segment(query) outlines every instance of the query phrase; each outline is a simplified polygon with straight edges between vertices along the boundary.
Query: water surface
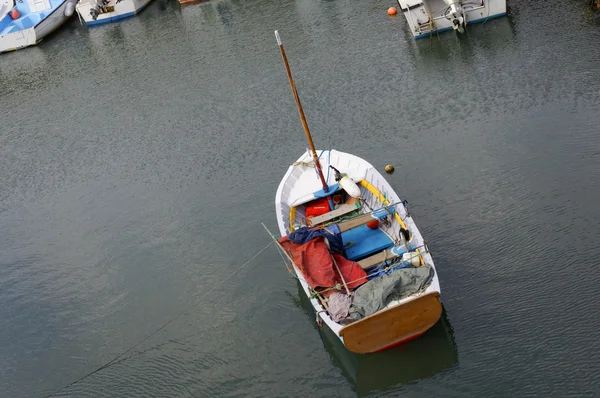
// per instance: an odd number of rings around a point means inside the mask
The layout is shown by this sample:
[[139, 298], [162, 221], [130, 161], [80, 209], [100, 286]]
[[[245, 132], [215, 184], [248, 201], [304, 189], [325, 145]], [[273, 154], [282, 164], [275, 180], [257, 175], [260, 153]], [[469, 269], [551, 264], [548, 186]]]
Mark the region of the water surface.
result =
[[[180, 8], [175, 1], [156, 0], [138, 17], [89, 30], [74, 19], [39, 46], [0, 56], [0, 320], [0, 397], [61, 396], [65, 397], [168, 396], [431, 396], [598, 395], [600, 364], [597, 308], [600, 205], [600, 58], [598, 26], [586, 16], [585, 1], [510, 2], [510, 16], [470, 27], [461, 38], [451, 32], [414, 42], [402, 19], [385, 15], [390, 2], [221, 0]], [[276, 230], [273, 196], [286, 167], [307, 147], [273, 33], [279, 28], [317, 147], [353, 152], [380, 168], [393, 163], [398, 171], [388, 178], [409, 206], [432, 251], [439, 271], [445, 314], [442, 322], [421, 338], [396, 350], [362, 358], [347, 354], [326, 332], [321, 336], [295, 282], [272, 247], [204, 299], [199, 298], [270, 242], [260, 223]], [[61, 389], [117, 356], [186, 308], [180, 317], [132, 351], [123, 360], [67, 388]]]

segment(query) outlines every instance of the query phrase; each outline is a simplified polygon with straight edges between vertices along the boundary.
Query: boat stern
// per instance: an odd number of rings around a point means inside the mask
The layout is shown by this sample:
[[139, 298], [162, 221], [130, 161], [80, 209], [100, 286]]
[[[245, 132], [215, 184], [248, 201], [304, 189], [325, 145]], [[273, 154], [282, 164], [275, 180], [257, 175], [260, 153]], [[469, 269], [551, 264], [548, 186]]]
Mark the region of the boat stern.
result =
[[343, 338], [343, 342], [347, 349], [355, 353], [362, 354], [377, 352], [417, 337], [424, 333], [434, 325], [440, 319], [442, 312], [442, 307], [439, 297], [439, 292], [432, 292], [416, 297], [411, 300], [376, 313], [339, 329], [339, 335]]

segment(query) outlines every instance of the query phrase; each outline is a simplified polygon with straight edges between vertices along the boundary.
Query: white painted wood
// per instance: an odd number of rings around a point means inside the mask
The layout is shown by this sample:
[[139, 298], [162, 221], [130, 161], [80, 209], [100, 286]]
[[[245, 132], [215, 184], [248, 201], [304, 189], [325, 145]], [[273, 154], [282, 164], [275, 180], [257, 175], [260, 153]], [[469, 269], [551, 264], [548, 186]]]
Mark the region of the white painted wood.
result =
[[0, 52], [11, 51], [37, 44], [37, 37], [34, 28], [29, 28], [10, 33], [0, 36]]
[[[292, 165], [288, 169], [280, 183], [277, 191], [275, 200], [277, 220], [281, 236], [286, 236], [289, 228], [289, 216], [290, 204], [295, 206], [306, 202], [315, 196], [312, 194], [322, 188], [314, 168], [301, 165]], [[331, 164], [343, 173], [348, 174], [357, 184], [363, 179], [367, 180], [381, 192], [385, 194], [390, 203], [400, 203], [400, 198], [385, 179], [371, 164], [356, 156], [334, 150], [323, 152], [320, 158], [323, 171]], [[436, 272], [431, 283], [425, 291], [388, 304], [387, 308], [402, 304], [423, 294], [440, 291], [439, 281], [432, 257], [429, 253], [424, 253], [423, 258], [425, 262], [433, 267]], [[399, 204], [396, 209], [412, 235], [412, 242], [418, 247], [424, 246], [424, 240], [412, 217], [406, 217], [406, 210], [403, 205]], [[340, 339], [343, 344], [343, 338], [338, 334], [342, 326], [331, 319], [317, 299], [310, 299], [311, 304], [322, 320]], [[394, 239], [398, 240], [400, 227], [394, 218], [390, 217], [390, 226], [381, 229]], [[368, 205], [372, 208], [382, 207], [382, 203], [363, 187], [361, 185], [361, 190]], [[308, 285], [298, 268], [294, 265], [294, 270], [299, 279], [305, 294], [310, 298]], [[310, 162], [312, 158], [308, 152], [298, 159], [297, 164]], [[328, 179], [328, 184], [334, 184], [334, 176], [331, 172]], [[302, 216], [298, 211], [296, 219], [300, 220]], [[421, 248], [421, 252], [426, 251]]]
[[12, 10], [13, 6], [13, 1], [11, 0], [0, 0], [0, 21]]
[[[70, 2], [74, 2], [77, 0], [64, 0], [54, 11], [45, 16], [41, 21], [31, 28], [13, 31], [0, 35], [0, 53], [8, 51], [13, 51], [36, 44], [45, 37], [59, 27], [70, 17], [65, 14], [65, 9]], [[33, 10], [40, 9], [43, 11], [51, 8], [49, 1], [45, 0], [36, 3], [32, 0], [27, 0], [30, 6]]]
[[313, 217], [310, 221], [310, 225], [317, 225], [322, 223], [344, 215], [354, 211], [358, 209], [357, 205], [342, 204], [337, 208], [332, 211], [326, 213], [319, 216]]
[[34, 12], [41, 12], [47, 10], [51, 8], [50, 2], [47, 0], [27, 0], [28, 5], [31, 11]]

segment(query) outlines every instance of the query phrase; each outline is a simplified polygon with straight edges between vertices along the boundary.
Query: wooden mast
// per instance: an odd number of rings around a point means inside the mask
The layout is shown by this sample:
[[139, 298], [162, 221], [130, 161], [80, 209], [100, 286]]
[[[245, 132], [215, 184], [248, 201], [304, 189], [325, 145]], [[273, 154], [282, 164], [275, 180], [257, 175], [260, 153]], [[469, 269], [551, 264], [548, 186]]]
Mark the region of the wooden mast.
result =
[[[292, 76], [285, 52], [277, 29], [275, 32], [276, 39], [279, 46], [288, 77], [291, 87], [297, 106], [301, 120], [308, 142], [312, 154], [316, 169], [322, 184], [324, 193], [329, 194], [329, 188], [325, 180], [319, 160], [312, 139], [304, 113]], [[329, 202], [330, 210], [333, 210], [333, 203], [329, 195], [327, 197]]]

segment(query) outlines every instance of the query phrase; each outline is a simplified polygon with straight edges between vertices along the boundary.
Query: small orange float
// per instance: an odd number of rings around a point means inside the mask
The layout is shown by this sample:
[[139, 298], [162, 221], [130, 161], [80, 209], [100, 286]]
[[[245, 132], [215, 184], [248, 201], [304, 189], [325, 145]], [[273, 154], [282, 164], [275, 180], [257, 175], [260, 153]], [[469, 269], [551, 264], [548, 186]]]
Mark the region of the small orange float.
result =
[[373, 229], [377, 229], [379, 226], [379, 221], [378, 219], [374, 219], [374, 220], [367, 223], [366, 224], [368, 228]]
[[388, 8], [388, 15], [391, 16], [395, 16], [397, 13], [397, 8], [395, 7], [392, 7]]

